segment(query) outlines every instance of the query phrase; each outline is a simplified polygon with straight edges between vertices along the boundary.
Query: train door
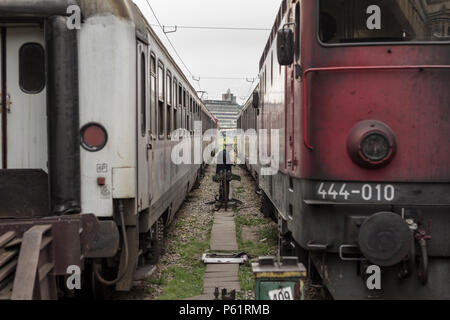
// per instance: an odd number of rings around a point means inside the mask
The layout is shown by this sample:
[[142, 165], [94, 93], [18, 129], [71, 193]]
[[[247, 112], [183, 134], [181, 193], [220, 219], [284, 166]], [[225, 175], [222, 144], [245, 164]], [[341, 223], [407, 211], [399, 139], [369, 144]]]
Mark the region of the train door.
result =
[[41, 27], [1, 27], [1, 42], [0, 46], [1, 56], [0, 68], [1, 72], [1, 94], [0, 99], [2, 103], [0, 139], [1, 143], [1, 168], [18, 170], [27, 169], [34, 169], [48, 173], [47, 130], [45, 67], [44, 31]]
[[11, 217], [18, 218], [47, 216], [49, 212], [48, 197], [48, 163], [47, 140], [46, 88], [46, 82], [44, 32], [40, 26], [34, 25], [29, 27], [5, 25], [0, 27], [0, 163], [0, 217], [5, 218]]
[[[292, 106], [292, 130], [293, 142], [296, 136], [299, 140], [301, 127], [299, 124], [301, 117], [301, 110], [298, 106], [302, 106], [302, 98], [303, 94], [301, 89], [302, 87], [302, 79], [303, 75], [301, 74], [302, 70], [301, 55], [301, 21], [300, 2], [297, 2], [295, 9], [295, 20], [294, 31], [295, 39], [294, 43], [295, 49], [294, 67], [291, 74], [292, 96], [293, 101]], [[300, 143], [297, 142], [292, 144], [292, 171], [299, 175], [299, 163], [298, 163]]]
[[137, 134], [137, 147], [138, 167], [137, 171], [138, 189], [138, 206], [139, 212], [149, 208], [150, 202], [150, 193], [149, 172], [151, 172], [152, 159], [151, 150], [151, 137], [149, 133], [149, 129], [150, 125], [149, 120], [149, 107], [150, 103], [149, 90], [150, 85], [149, 84], [150, 77], [148, 77], [149, 72], [148, 53], [147, 47], [142, 43], [138, 42], [137, 51]]
[[[285, 169], [289, 171], [293, 170], [294, 136], [294, 125], [295, 121], [294, 114], [294, 104], [295, 82], [295, 69], [293, 65], [286, 67], [286, 71], [285, 96], [285, 126], [286, 130], [285, 137]], [[293, 21], [293, 13], [292, 8], [288, 15], [289, 19], [289, 23]]]
[[154, 53], [150, 51], [150, 69], [149, 67], [150, 75], [150, 105], [149, 122], [151, 127], [150, 132], [148, 148], [149, 158], [148, 184], [148, 188], [150, 195], [150, 203], [152, 202], [154, 195], [154, 191], [156, 190], [153, 185], [154, 185], [157, 178], [157, 174], [153, 168], [155, 164], [154, 165], [155, 149], [155, 142], [157, 138], [158, 134], [157, 121], [157, 102], [158, 100], [156, 87], [157, 85], [157, 79], [156, 74], [157, 70], [156, 65], [156, 57]]

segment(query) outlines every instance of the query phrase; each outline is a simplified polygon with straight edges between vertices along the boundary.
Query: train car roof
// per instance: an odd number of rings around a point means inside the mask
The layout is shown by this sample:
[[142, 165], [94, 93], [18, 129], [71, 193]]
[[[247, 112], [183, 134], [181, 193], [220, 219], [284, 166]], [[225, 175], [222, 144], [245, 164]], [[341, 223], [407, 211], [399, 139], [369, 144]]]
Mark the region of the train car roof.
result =
[[240, 112], [238, 116], [238, 118], [240, 118], [244, 112], [248, 109], [251, 104], [252, 106], [253, 100], [253, 93], [258, 91], [259, 89], [259, 85], [257, 85], [250, 95], [246, 102], [245, 102], [244, 106]]

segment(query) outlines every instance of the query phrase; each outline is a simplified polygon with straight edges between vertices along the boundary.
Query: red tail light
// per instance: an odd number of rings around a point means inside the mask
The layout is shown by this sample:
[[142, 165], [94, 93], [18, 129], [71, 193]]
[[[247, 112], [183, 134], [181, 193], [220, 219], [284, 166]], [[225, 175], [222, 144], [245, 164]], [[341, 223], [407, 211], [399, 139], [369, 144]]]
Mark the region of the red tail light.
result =
[[107, 133], [103, 126], [99, 124], [95, 123], [89, 123], [84, 126], [81, 130], [81, 143], [82, 147], [88, 151], [95, 152], [102, 150], [106, 144], [108, 138]]

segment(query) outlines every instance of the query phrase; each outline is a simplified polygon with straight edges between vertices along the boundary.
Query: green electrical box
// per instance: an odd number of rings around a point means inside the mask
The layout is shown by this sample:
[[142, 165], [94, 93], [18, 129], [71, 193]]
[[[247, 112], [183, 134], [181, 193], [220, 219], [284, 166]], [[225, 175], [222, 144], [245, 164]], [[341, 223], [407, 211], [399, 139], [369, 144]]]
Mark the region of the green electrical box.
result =
[[297, 257], [283, 257], [281, 263], [275, 261], [275, 257], [260, 257], [258, 263], [253, 263], [252, 268], [255, 279], [255, 300], [304, 300], [304, 281], [307, 275], [306, 268], [299, 262]]

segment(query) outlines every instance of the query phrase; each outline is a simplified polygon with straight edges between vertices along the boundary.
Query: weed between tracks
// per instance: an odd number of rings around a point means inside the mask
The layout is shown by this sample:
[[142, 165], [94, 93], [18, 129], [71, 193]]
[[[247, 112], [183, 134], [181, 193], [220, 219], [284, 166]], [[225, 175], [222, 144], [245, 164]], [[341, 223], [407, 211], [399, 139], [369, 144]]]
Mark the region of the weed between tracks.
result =
[[158, 264], [155, 272], [141, 287], [143, 292], [137, 299], [179, 300], [201, 295], [203, 290], [203, 278], [206, 268], [201, 260], [202, 255], [209, 247], [214, 214], [210, 205], [204, 204], [214, 199], [214, 191], [212, 177], [214, 168], [209, 167], [202, 181], [199, 189], [193, 190], [178, 213], [175, 220], [168, 229], [165, 246], [165, 253]]
[[[275, 256], [278, 249], [278, 231], [276, 223], [269, 219], [265, 219], [259, 211], [260, 205], [260, 200], [255, 191], [255, 185], [253, 180], [245, 170], [241, 169], [239, 173], [242, 177], [242, 181], [235, 191], [236, 197], [244, 202], [242, 209], [236, 210], [235, 222], [237, 239], [240, 252], [245, 252], [249, 257], [251, 262], [256, 262], [259, 256]], [[239, 280], [241, 288], [241, 292], [237, 298], [245, 300], [254, 299], [254, 279], [250, 262], [250, 265], [241, 265], [239, 269]]]
[[[203, 290], [203, 278], [206, 268], [201, 260], [201, 256], [209, 247], [212, 224], [212, 212], [210, 220], [206, 226], [199, 225], [198, 221], [195, 217], [189, 216], [181, 216], [175, 225], [173, 232], [169, 234], [167, 241], [166, 256], [175, 258], [170, 261], [166, 268], [163, 267], [160, 274], [152, 277], [148, 281], [161, 285], [161, 291], [157, 299], [162, 300], [177, 300], [201, 295]], [[164, 261], [162, 263], [164, 267]]]
[[[266, 256], [275, 255], [277, 251], [278, 239], [277, 230], [277, 226], [270, 220], [258, 218], [252, 219], [244, 218], [240, 216], [235, 216], [237, 239], [240, 251], [246, 252], [249, 257], [251, 262], [256, 262], [259, 256]], [[239, 281], [243, 295], [240, 297], [243, 299], [248, 299], [253, 298], [254, 280], [251, 265], [241, 265], [239, 269]], [[249, 241], [244, 241], [242, 235], [242, 230], [244, 226], [253, 226], [255, 230], [255, 241], [247, 240]]]

